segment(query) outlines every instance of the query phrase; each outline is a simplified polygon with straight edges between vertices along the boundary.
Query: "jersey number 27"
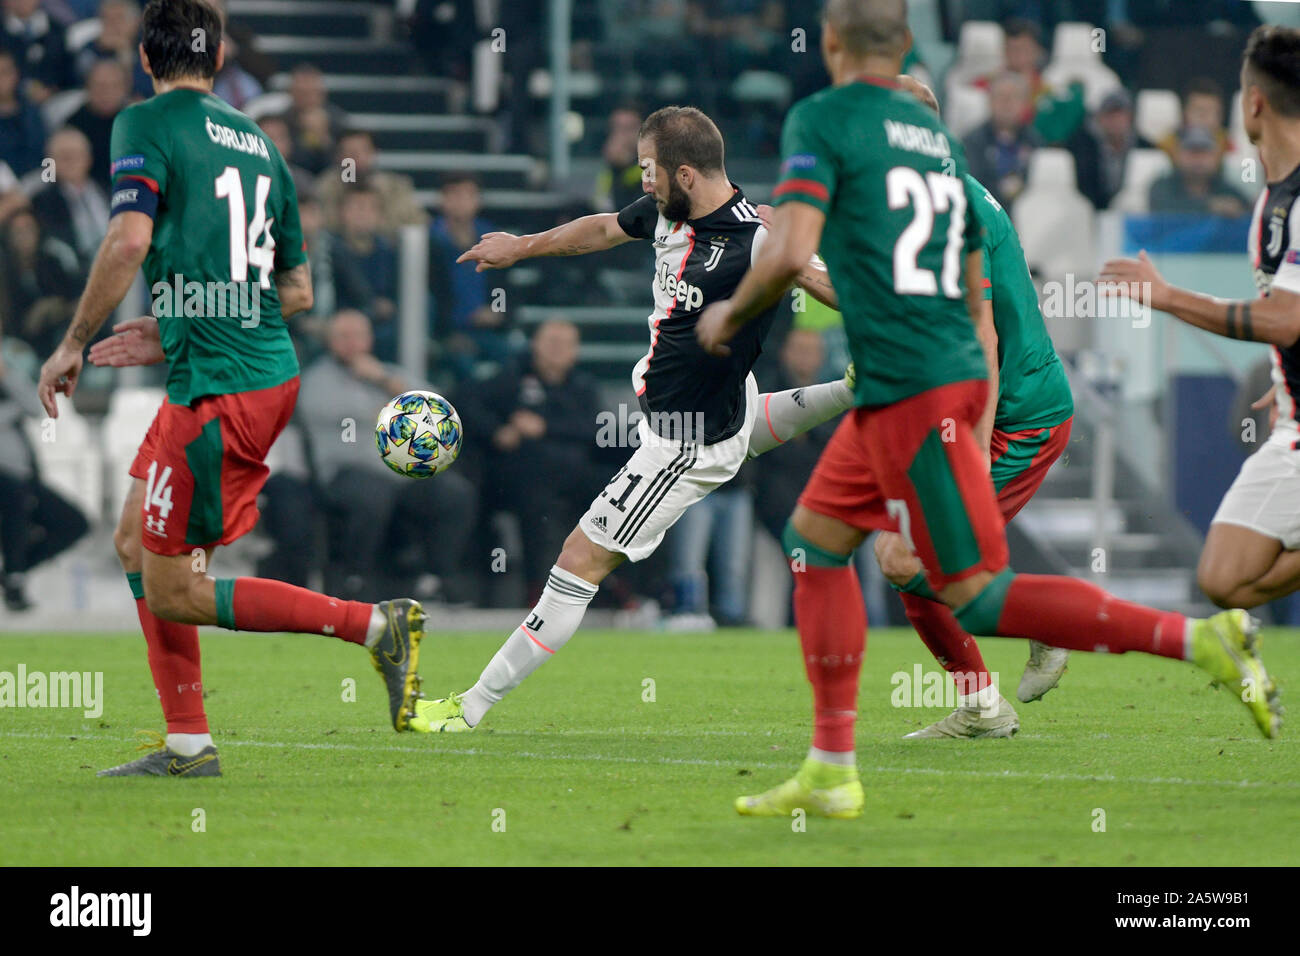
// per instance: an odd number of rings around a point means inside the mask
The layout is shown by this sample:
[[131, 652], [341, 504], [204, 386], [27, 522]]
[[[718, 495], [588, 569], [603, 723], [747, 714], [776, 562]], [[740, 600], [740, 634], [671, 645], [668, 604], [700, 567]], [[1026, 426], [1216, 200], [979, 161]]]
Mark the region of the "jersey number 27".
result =
[[[895, 291], [900, 294], [933, 296], [938, 294], [940, 281], [944, 297], [961, 298], [961, 252], [964, 242], [967, 202], [964, 184], [960, 178], [931, 171], [924, 174], [908, 165], [891, 168], [886, 176], [887, 199], [890, 210], [898, 210], [911, 205], [914, 217], [896, 241], [893, 257]], [[917, 257], [933, 236], [936, 213], [948, 213], [949, 217], [940, 280], [936, 281], [934, 272], [917, 266]]]

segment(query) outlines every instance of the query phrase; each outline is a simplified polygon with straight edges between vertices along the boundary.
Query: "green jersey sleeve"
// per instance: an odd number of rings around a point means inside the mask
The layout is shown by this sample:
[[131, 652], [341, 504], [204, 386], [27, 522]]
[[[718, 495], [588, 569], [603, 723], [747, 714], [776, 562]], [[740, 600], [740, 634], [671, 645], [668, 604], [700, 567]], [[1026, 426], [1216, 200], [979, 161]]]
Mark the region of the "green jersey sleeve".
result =
[[112, 181], [111, 216], [126, 211], [140, 211], [154, 218], [159, 203], [165, 195], [170, 179], [168, 161], [170, 150], [170, 131], [144, 111], [131, 107], [119, 113], [113, 124], [110, 141], [110, 174]]
[[773, 192], [773, 205], [796, 200], [810, 205], [827, 214], [837, 185], [836, 157], [828, 142], [820, 111], [813, 108], [806, 101], [795, 106], [788, 115], [782, 130], [782, 164], [780, 168], [779, 182]]
[[307, 260], [306, 247], [301, 225], [295, 184], [285, 162], [281, 158], [280, 165], [281, 192], [283, 197], [281, 209], [272, 228], [272, 234], [275, 241], [274, 270], [280, 272], [295, 268]]

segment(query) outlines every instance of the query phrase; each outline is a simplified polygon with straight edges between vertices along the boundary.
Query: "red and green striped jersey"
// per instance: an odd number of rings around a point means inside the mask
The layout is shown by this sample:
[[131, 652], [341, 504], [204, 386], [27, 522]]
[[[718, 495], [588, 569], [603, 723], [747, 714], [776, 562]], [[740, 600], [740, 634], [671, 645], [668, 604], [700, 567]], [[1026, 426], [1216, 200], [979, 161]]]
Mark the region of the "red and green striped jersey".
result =
[[984, 358], [965, 301], [965, 256], [980, 247], [980, 229], [964, 177], [968, 169], [962, 148], [931, 111], [887, 79], [869, 77], [818, 92], [794, 105], [783, 128], [781, 180], [774, 193], [774, 203], [804, 201], [827, 214], [821, 249], [840, 303], [850, 350], [857, 367], [856, 403], [860, 405], [885, 405], [952, 382], [987, 378]]
[[984, 275], [984, 299], [992, 301], [994, 322], [998, 337], [999, 389], [995, 426], [1007, 432], [1058, 425], [1073, 415], [1073, 401], [1068, 379], [1043, 321], [1037, 293], [1019, 238], [1007, 213], [983, 185], [967, 173], [966, 180], [976, 198], [973, 209], [983, 229]]
[[281, 310], [273, 273], [295, 267], [306, 260], [294, 185], [284, 160], [254, 122], [212, 94], [192, 89], [176, 89], [123, 109], [114, 122], [111, 139], [113, 189], [112, 212], [140, 211], [154, 218], [153, 238], [143, 266], [169, 367], [167, 390], [171, 402], [187, 406], [198, 397], [256, 390], [281, 384], [299, 372], [296, 357]]

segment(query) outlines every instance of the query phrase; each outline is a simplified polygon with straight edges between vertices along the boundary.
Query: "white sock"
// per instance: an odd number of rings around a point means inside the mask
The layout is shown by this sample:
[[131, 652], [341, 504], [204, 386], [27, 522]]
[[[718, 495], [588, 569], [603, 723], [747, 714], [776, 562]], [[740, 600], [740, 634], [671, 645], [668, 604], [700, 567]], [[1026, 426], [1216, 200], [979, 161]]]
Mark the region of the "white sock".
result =
[[598, 591], [598, 587], [556, 566], [551, 569], [547, 584], [531, 614], [511, 635], [483, 671], [478, 681], [463, 697], [464, 718], [470, 726], [476, 726], [489, 709], [568, 642], [579, 626], [589, 603]]
[[182, 756], [195, 756], [206, 747], [213, 746], [213, 740], [209, 733], [198, 734], [168, 733], [166, 737], [166, 744], [167, 748]]
[[752, 459], [853, 407], [854, 396], [843, 380], [838, 380], [779, 392], [764, 393], [759, 396], [759, 418], [750, 436], [747, 455]]
[[809, 758], [823, 763], [842, 766], [852, 766], [856, 764], [855, 751], [835, 752], [822, 750], [815, 747], [810, 747]]
[[364, 645], [368, 648], [374, 647], [385, 630], [386, 624], [386, 616], [379, 610], [379, 605], [375, 604], [372, 608], [372, 612], [368, 626]]
[[990, 683], [973, 693], [958, 695], [958, 708], [963, 709], [979, 709], [984, 715], [991, 716], [996, 714], [1000, 697], [1000, 693], [994, 684]]

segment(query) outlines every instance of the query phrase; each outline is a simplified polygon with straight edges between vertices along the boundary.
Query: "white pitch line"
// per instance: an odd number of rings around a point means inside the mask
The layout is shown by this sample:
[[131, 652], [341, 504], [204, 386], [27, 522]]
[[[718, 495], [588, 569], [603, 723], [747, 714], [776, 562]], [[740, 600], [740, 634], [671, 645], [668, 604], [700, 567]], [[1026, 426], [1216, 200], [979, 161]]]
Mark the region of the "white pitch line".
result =
[[[507, 753], [475, 748], [442, 748], [283, 741], [222, 740], [221, 747], [296, 748], [315, 750], [400, 753], [509, 758], [577, 762], [605, 762], [647, 765], [668, 765], [751, 768], [789, 771], [793, 765], [789, 762], [777, 764], [742, 760], [712, 760], [696, 758], [645, 758], [604, 754], [558, 754], [517, 751]], [[1215, 787], [1238, 789], [1269, 788], [1300, 790], [1300, 782], [1197, 780], [1174, 777], [1139, 778], [1114, 776], [1005, 770], [958, 770], [918, 767], [860, 766], [859, 771], [865, 773], [1038, 780], [1044, 781]], [[35, 734], [19, 732], [0, 733], [0, 739], [9, 738], [50, 740], [69, 739], [131, 743], [134, 739], [94, 734]]]

